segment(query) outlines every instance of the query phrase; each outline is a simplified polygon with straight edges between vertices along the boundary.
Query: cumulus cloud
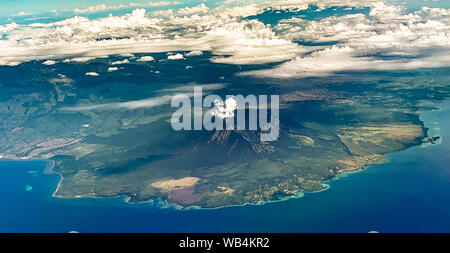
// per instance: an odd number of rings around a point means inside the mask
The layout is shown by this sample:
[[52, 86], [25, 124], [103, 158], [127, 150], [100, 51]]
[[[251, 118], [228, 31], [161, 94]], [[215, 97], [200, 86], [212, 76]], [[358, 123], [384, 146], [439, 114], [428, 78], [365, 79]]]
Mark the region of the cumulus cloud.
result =
[[308, 8], [309, 4], [309, 2], [314, 2], [312, 1], [307, 1], [289, 0], [283, 0], [275, 2], [273, 7], [276, 9], [287, 10], [303, 10]]
[[133, 58], [135, 57], [134, 54], [128, 53], [121, 53], [123, 54], [119, 54], [119, 56]]
[[115, 61], [111, 63], [111, 65], [115, 65], [128, 64], [130, 63], [128, 59], [125, 59], [121, 61]]
[[397, 51], [401, 50], [408, 51], [413, 48], [436, 46], [448, 47], [450, 40], [442, 40], [448, 37], [450, 29], [450, 10], [423, 8], [422, 10], [412, 13], [405, 13], [404, 7], [398, 6], [390, 6], [381, 2], [372, 4], [369, 15], [357, 14], [347, 15], [338, 17], [334, 16], [317, 21], [310, 21], [299, 18], [294, 18], [283, 20], [273, 29], [285, 39], [303, 41], [316, 43], [327, 42], [335, 42], [344, 43], [349, 46], [369, 49], [385, 48], [387, 49], [395, 47]]
[[99, 74], [95, 72], [88, 72], [84, 75], [89, 76], [99, 76]]
[[379, 70], [406, 70], [423, 68], [446, 67], [450, 66], [450, 10], [425, 7], [413, 13], [406, 13], [403, 7], [387, 5], [381, 2], [370, 3], [371, 9], [369, 15], [358, 14], [346, 15], [338, 17], [334, 16], [317, 21], [310, 21], [299, 18], [293, 18], [281, 21], [274, 29], [280, 37], [289, 40], [296, 40], [314, 43], [336, 43], [336, 45], [316, 51], [306, 55], [296, 57], [292, 60], [278, 66], [273, 69], [252, 71], [241, 74], [245, 75], [263, 77], [286, 78], [295, 78], [330, 75], [336, 72], [346, 71]]
[[141, 62], [147, 62], [154, 61], [154, 57], [150, 56], [144, 56], [140, 58], [136, 61]]
[[174, 2], [162, 1], [160, 2], [150, 2], [141, 4], [139, 3], [133, 3], [125, 4], [111, 5], [101, 4], [87, 7], [82, 9], [78, 8], [74, 9], [74, 12], [78, 14], [90, 13], [94, 13], [101, 12], [117, 10], [129, 8], [142, 8], [159, 7], [173, 5], [179, 4], [181, 2]]
[[392, 60], [378, 59], [374, 57], [362, 57], [357, 55], [357, 51], [349, 47], [341, 47], [333, 46], [333, 47], [312, 53], [309, 57], [298, 57], [275, 68], [269, 69], [252, 71], [241, 73], [241, 75], [272, 78], [299, 78], [313, 76], [326, 76], [338, 72], [346, 71], [381, 70], [408, 70], [422, 68], [432, 68], [437, 67], [450, 66], [450, 50], [448, 50], [444, 56], [435, 56], [413, 59], [400, 59]]
[[184, 56], [182, 54], [178, 53], [174, 55], [168, 55], [167, 59], [170, 60], [179, 60], [184, 59]]
[[14, 22], [11, 23], [6, 25], [0, 25], [0, 32], [2, 35], [5, 34], [9, 33], [9, 32], [14, 30], [19, 26]]
[[253, 4], [249, 4], [251, 5], [232, 7], [234, 8], [223, 8], [226, 13], [231, 16], [244, 17], [246, 17], [259, 14], [263, 12], [264, 12], [264, 7], [263, 9], [261, 5]]
[[[250, 0], [245, 2], [239, 1], [228, 1], [231, 6], [221, 5], [216, 8], [208, 8], [204, 3], [197, 6], [147, 14], [145, 9], [137, 9], [128, 14], [95, 19], [75, 17], [47, 24], [37, 23], [26, 25], [11, 24], [0, 26], [0, 65], [17, 65], [23, 62], [34, 60], [48, 60], [68, 62], [75, 62], [113, 55], [126, 55], [138, 53], [152, 53], [192, 51], [184, 56], [188, 57], [201, 51], [210, 51], [213, 56], [210, 60], [217, 63], [230, 64], [258, 64], [286, 62], [272, 70], [247, 72], [246, 75], [289, 77], [298, 77], [316, 75], [326, 75], [338, 71], [350, 70], [354, 66], [358, 69], [382, 69], [381, 65], [389, 66], [394, 69], [405, 68], [418, 68], [426, 66], [448, 66], [446, 59], [450, 45], [450, 10], [434, 8], [424, 8], [413, 13], [408, 13], [401, 7], [373, 1], [340, 0], [322, 1], [306, 0], [301, 2], [288, 0], [282, 1], [268, 1]], [[240, 18], [251, 13], [259, 13], [269, 7], [275, 9], [305, 9], [304, 4], [316, 4], [321, 8], [328, 6], [367, 6], [371, 8], [369, 15], [357, 14], [330, 17], [320, 20], [306, 20], [299, 17], [283, 20], [273, 27], [256, 20], [248, 20]], [[303, 46], [293, 41], [301, 41], [313, 43], [337, 43], [336, 47], [326, 46]], [[342, 62], [335, 61], [330, 57], [340, 57]], [[332, 66], [326, 62], [335, 62], [338, 66]], [[177, 54], [169, 57], [183, 59]], [[307, 67], [307, 61], [312, 62]]]
[[190, 52], [189, 52], [185, 55], [188, 57], [194, 56], [198, 56], [203, 55], [203, 52], [201, 51], [192, 51]]
[[26, 61], [47, 59], [73, 62], [77, 59], [89, 59], [114, 55], [137, 53], [154, 53], [176, 51], [212, 51], [217, 57], [212, 61], [233, 64], [243, 64], [264, 63], [292, 59], [297, 53], [305, 51], [303, 47], [277, 37], [270, 28], [256, 20], [244, 20], [212, 10], [208, 13], [201, 16], [196, 15], [179, 17], [173, 16], [163, 18], [148, 16], [144, 9], [135, 9], [132, 13], [121, 16], [109, 16], [105, 18], [93, 19], [82, 17], [75, 17], [48, 24], [36, 23], [28, 25], [11, 24], [7, 26], [0, 26], [0, 31], [7, 34], [6, 40], [0, 40], [0, 65], [16, 65]]
[[228, 98], [224, 101], [218, 100], [214, 101], [214, 108], [209, 111], [212, 115], [222, 119], [234, 117], [234, 113], [237, 108], [237, 102], [235, 98], [229, 97], [231, 98]]
[[18, 17], [23, 16], [28, 16], [32, 14], [27, 12], [21, 11], [14, 15], [15, 16], [20, 16]]
[[308, 52], [307, 48], [298, 45], [290, 41], [280, 38], [269, 27], [258, 21], [252, 20], [250, 21], [242, 22], [230, 24], [223, 28], [217, 29], [209, 32], [209, 35], [214, 38], [215, 48], [214, 53], [220, 55], [230, 55], [226, 57], [219, 56], [212, 59], [213, 62], [231, 64], [260, 64], [272, 62], [279, 62], [293, 58], [298, 54]]
[[100, 5], [90, 6], [88, 8], [82, 9], [78, 8], [74, 9], [74, 12], [77, 13], [89, 13], [105, 11], [110, 9], [112, 7], [109, 7], [105, 4], [98, 4]]
[[307, 9], [309, 5], [315, 5], [319, 7], [319, 11], [329, 7], [344, 6], [350, 6], [359, 7], [366, 6], [374, 2], [379, 2], [379, 0], [363, 0], [365, 1], [357, 0], [304, 0], [300, 1], [296, 0], [269, 0], [264, 2], [263, 7], [268, 8], [279, 10], [302, 10]]
[[41, 64], [49, 66], [52, 65], [56, 64], [56, 61], [50, 60], [46, 60], [48, 61], [45, 61]]
[[295, 11], [304, 10], [308, 9], [310, 5], [315, 5], [319, 7], [319, 10], [322, 10], [328, 7], [343, 6], [353, 6], [358, 7], [365, 6], [370, 3], [378, 1], [380, 0], [366, 0], [364, 1], [358, 0], [292, 0], [227, 0], [222, 2], [222, 7], [228, 11], [232, 11], [231, 15], [247, 16], [254, 15], [261, 13], [268, 9], [276, 10]]
[[62, 62], [66, 63], [70, 63], [73, 62], [80, 63], [87, 62], [96, 58], [92, 57], [77, 57], [75, 58], [66, 59]]
[[190, 15], [198, 13], [207, 13], [209, 9], [209, 8], [203, 3], [199, 5], [194, 7], [186, 7], [182, 8], [177, 11], [177, 14], [184, 15]]
[[113, 72], [118, 70], [118, 67], [109, 67], [107, 71], [109, 72]]

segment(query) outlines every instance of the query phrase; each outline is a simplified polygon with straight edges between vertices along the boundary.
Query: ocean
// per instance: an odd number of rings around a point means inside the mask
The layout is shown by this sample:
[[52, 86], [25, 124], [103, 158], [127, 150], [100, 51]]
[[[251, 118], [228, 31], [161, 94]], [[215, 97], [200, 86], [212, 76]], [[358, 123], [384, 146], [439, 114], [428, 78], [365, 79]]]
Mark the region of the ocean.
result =
[[370, 231], [387, 232], [450, 232], [450, 226], [450, 147], [450, 101], [438, 105], [443, 109], [421, 112], [421, 118], [430, 129], [430, 136], [441, 135], [441, 142], [437, 144], [425, 144], [387, 155], [389, 163], [370, 166], [362, 171], [341, 176], [335, 180], [326, 183], [330, 185], [328, 190], [315, 193], [307, 193], [302, 197], [258, 205], [235, 206], [216, 209], [199, 209], [179, 210], [160, 201], [137, 204], [127, 204], [123, 198], [96, 198], [62, 199], [52, 197], [59, 180], [59, 175], [44, 173], [49, 161], [0, 161], [0, 196], [2, 203], [0, 210], [0, 232], [111, 232], [360, 232], [365, 233]]

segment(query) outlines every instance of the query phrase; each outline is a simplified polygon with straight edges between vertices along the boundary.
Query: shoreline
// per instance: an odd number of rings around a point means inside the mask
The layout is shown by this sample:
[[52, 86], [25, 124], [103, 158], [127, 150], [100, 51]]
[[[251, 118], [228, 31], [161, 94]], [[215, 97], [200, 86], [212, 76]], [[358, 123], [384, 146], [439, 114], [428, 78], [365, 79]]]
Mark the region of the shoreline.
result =
[[[341, 178], [367, 170], [372, 166], [378, 164], [369, 164], [357, 169], [345, 171], [336, 175], [332, 178], [324, 180], [320, 182], [324, 187], [323, 189], [316, 191], [302, 191], [276, 200], [262, 201], [255, 203], [247, 203], [230, 205], [226, 205], [215, 207], [203, 207], [194, 205], [185, 207], [175, 203], [171, 203], [160, 197], [152, 198], [148, 200], [139, 202], [129, 202], [129, 196], [125, 195], [109, 196], [102, 197], [96, 196], [85, 196], [81, 195], [73, 196], [59, 196], [56, 194], [60, 188], [64, 178], [62, 174], [54, 170], [56, 163], [53, 159], [46, 159], [8, 158], [4, 158], [0, 157], [0, 161], [44, 161], [48, 163], [44, 169], [43, 173], [48, 175], [52, 174], [56, 174], [60, 176], [58, 183], [51, 196], [55, 198], [64, 199], [78, 199], [82, 198], [89, 199], [121, 199], [121, 201], [127, 204], [146, 205], [151, 205], [159, 209], [171, 208], [178, 211], [211, 210], [233, 207], [254, 206], [258, 206], [285, 201], [292, 199], [298, 199], [303, 197], [307, 194], [319, 193], [331, 189], [331, 183], [340, 179]], [[418, 110], [419, 117], [423, 124], [423, 128], [426, 129], [425, 136], [437, 134], [440, 135], [440, 131], [436, 131], [431, 126], [433, 122], [427, 122], [423, 119], [422, 114], [446, 109], [441, 106], [449, 100], [444, 100], [437, 102], [431, 102], [437, 108], [433, 109]], [[382, 155], [386, 160], [383, 164], [389, 163], [388, 156], [392, 154], [406, 150], [413, 147], [421, 147], [425, 148], [433, 145], [422, 141], [420, 144], [410, 146], [405, 149]], [[434, 145], [439, 145], [441, 143], [437, 143]]]
[[[129, 202], [128, 200], [130, 197], [126, 195], [108, 196], [103, 197], [97, 196], [86, 196], [82, 195], [72, 196], [58, 196], [56, 194], [60, 187], [64, 178], [60, 172], [53, 171], [57, 163], [51, 159], [10, 159], [12, 158], [4, 159], [0, 158], [0, 161], [44, 161], [48, 163], [44, 169], [43, 173], [48, 175], [55, 174], [60, 177], [56, 188], [51, 195], [53, 198], [62, 199], [120, 199], [128, 205], [151, 205], [159, 209], [170, 208], [179, 211], [216, 210], [226, 208], [250, 206], [260, 206], [268, 204], [287, 201], [293, 199], [299, 199], [303, 197], [307, 194], [319, 193], [330, 189], [331, 187], [330, 183], [344, 177], [364, 171], [374, 164], [370, 164], [354, 170], [349, 170], [338, 174], [334, 177], [320, 182], [324, 187], [323, 189], [315, 191], [302, 191], [276, 200], [262, 201], [255, 203], [249, 203], [226, 205], [215, 207], [188, 206], [184, 207], [175, 203], [171, 203], [166, 200], [159, 197], [139, 202]], [[403, 150], [416, 146], [420, 147], [425, 143], [418, 145], [411, 146]], [[385, 154], [384, 156], [386, 160], [383, 164], [389, 162]], [[389, 153], [390, 154], [403, 151], [402, 150]], [[164, 205], [160, 205], [161, 201]]]

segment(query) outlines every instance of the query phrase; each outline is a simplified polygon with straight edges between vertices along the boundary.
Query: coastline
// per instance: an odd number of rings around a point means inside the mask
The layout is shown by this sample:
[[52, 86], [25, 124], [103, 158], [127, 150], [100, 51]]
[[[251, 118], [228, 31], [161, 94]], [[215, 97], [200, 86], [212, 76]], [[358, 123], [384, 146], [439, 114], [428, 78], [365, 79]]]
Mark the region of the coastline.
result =
[[[148, 201], [133, 205], [126, 203], [126, 197], [112, 198], [55, 199], [51, 196], [59, 178], [42, 174], [46, 164], [42, 162], [5, 162], [3, 166], [5, 172], [3, 193], [7, 202], [3, 212], [22, 214], [12, 216], [1, 224], [5, 229], [8, 224], [12, 227], [3, 231], [24, 232], [65, 232], [73, 230], [84, 232], [154, 232], [158, 233], [173, 232], [254, 232], [258, 233], [277, 232], [360, 232], [364, 233], [374, 230], [386, 233], [414, 231], [419, 232], [448, 232], [448, 216], [446, 211], [450, 206], [447, 201], [449, 186], [448, 161], [445, 151], [450, 148], [447, 141], [450, 124], [448, 117], [450, 109], [442, 112], [428, 113], [425, 122], [438, 121], [442, 132], [445, 145], [436, 145], [425, 148], [416, 147], [387, 156], [390, 163], [371, 166], [368, 170], [331, 182], [331, 190], [315, 195], [307, 194], [301, 199], [291, 199], [287, 201], [278, 201], [264, 205], [251, 205], [211, 209], [188, 209], [184, 212], [169, 205], [163, 200]], [[31, 192], [26, 192], [23, 186], [31, 184], [35, 189]], [[39, 171], [37, 177], [26, 172], [32, 169]], [[411, 214], [405, 215], [404, 208], [411, 209]], [[430, 193], [437, 201], [429, 202]], [[10, 193], [6, 190], [15, 188]], [[17, 203], [19, 196], [22, 201]]]
[[[367, 170], [374, 164], [369, 164], [353, 170], [345, 171], [335, 175], [333, 178], [327, 179], [320, 182], [324, 187], [323, 189], [316, 191], [302, 191], [291, 195], [287, 195], [279, 199], [266, 201], [262, 201], [255, 203], [247, 203], [231, 205], [226, 205], [215, 207], [203, 207], [194, 205], [190, 206], [182, 206], [178, 204], [168, 202], [167, 200], [160, 197], [150, 199], [145, 201], [137, 202], [129, 202], [129, 196], [125, 195], [109, 196], [104, 197], [100, 196], [79, 195], [75, 196], [59, 196], [57, 193], [61, 186], [64, 178], [62, 174], [54, 170], [56, 163], [53, 159], [46, 159], [6, 158], [0, 158], [0, 160], [7, 161], [45, 161], [47, 164], [43, 172], [45, 174], [56, 174], [60, 176], [56, 189], [52, 192], [52, 198], [71, 199], [85, 198], [100, 199], [106, 198], [113, 199], [119, 199], [127, 204], [148, 205], [152, 205], [158, 208], [164, 209], [167, 208], [172, 208], [175, 210], [185, 211], [194, 210], [215, 210], [230, 207], [255, 206], [259, 206], [267, 204], [286, 201], [292, 199], [298, 199], [304, 197], [305, 194], [318, 193], [331, 189], [331, 183], [340, 179], [341, 178]], [[423, 114], [435, 111], [440, 111], [444, 109], [442, 105], [450, 100], [444, 100], [430, 103], [437, 107], [433, 109], [418, 110], [417, 113], [423, 123], [424, 135], [429, 136], [440, 135], [439, 131], [431, 127], [432, 123], [423, 118]], [[434, 145], [439, 145], [440, 143], [433, 144], [422, 142], [419, 144], [410, 146], [404, 149], [386, 154], [383, 155], [386, 161], [382, 163], [389, 163], [388, 155], [406, 150], [412, 147], [426, 147]]]

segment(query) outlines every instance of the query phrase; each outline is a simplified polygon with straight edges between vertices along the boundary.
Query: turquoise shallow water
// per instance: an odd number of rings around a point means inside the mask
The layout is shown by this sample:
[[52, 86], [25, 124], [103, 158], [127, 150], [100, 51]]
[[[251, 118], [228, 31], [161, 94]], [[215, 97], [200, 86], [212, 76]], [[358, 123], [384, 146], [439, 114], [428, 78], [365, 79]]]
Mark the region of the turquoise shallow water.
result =
[[450, 145], [448, 141], [450, 131], [450, 102], [442, 104], [443, 110], [422, 113], [421, 117], [434, 135], [442, 136], [442, 144], [415, 147], [388, 155], [389, 163], [372, 166], [361, 172], [343, 176], [336, 180], [330, 182], [330, 190], [309, 194], [301, 198], [255, 206], [250, 205], [209, 210], [178, 210], [159, 204], [127, 204], [121, 199], [56, 199], [51, 196], [60, 178], [56, 175], [47, 175], [42, 172], [48, 164], [44, 161], [0, 161], [0, 195], [2, 202], [0, 213], [0, 232], [68, 232], [73, 230], [81, 232], [366, 232], [374, 230], [381, 232], [450, 232]]

